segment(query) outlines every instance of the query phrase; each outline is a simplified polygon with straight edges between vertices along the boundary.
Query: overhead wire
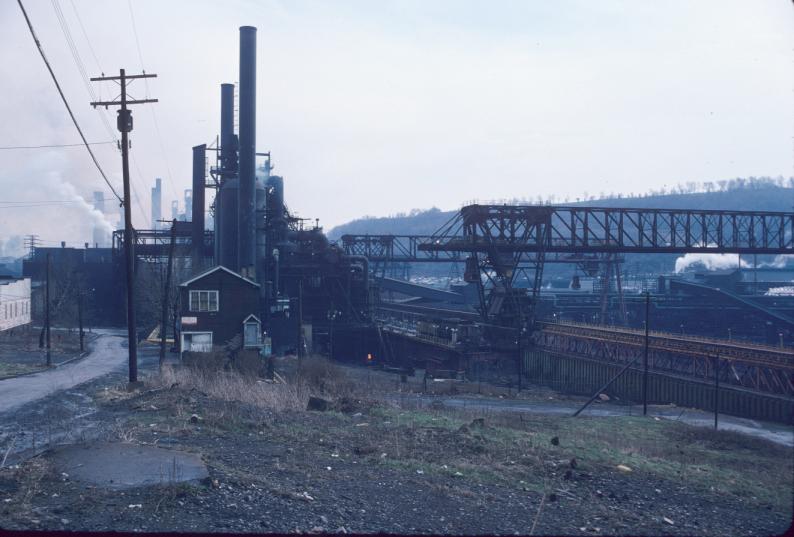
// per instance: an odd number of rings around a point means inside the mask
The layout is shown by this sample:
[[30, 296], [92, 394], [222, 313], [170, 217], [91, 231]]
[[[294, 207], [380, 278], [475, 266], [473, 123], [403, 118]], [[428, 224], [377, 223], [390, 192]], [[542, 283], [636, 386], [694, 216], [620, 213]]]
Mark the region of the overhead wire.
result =
[[[77, 47], [71, 34], [68, 24], [57, 0], [51, 0], [52, 5], [61, 28], [74, 61], [80, 73], [82, 81], [92, 101], [98, 101], [98, 99], [86, 70], [85, 65], [81, 58]], [[108, 119], [107, 114], [100, 111], [99, 116], [105, 129], [113, 140], [118, 143], [118, 139]], [[93, 50], [89, 41], [89, 49]], [[77, 14], [76, 8], [72, 4], [76, 14]]]
[[[158, 142], [168, 175], [168, 183], [173, 195], [178, 199], [178, 194], [175, 188], [167, 153], [165, 150], [161, 135], [157, 118], [156, 112], [154, 107], [149, 107], [152, 117]], [[142, 72], [145, 72], [144, 61], [143, 61], [141, 48], [131, 0], [128, 0], [128, 7], [132, 28]], [[149, 92], [148, 79], [143, 78], [147, 99], [149, 96]]]
[[[57, 0], [51, 0], [52, 4], [68, 46], [89, 95], [93, 101], [98, 101], [97, 95], [94, 91], [78, 49], [71, 34], [68, 24]], [[100, 72], [104, 73], [94, 51], [81, 20], [75, 4], [72, 1], [72, 6], [80, 25], [89, 48]], [[108, 115], [106, 111], [102, 111], [100, 106], [99, 114], [105, 128], [120, 148], [120, 142], [108, 119]], [[134, 181], [130, 181], [131, 188], [133, 197], [144, 222], [148, 221], [145, 213]], [[138, 168], [138, 180], [140, 183], [143, 179]], [[131, 154], [134, 162], [134, 154]]]
[[101, 175], [103, 179], [119, 202], [123, 202], [122, 198], [118, 194], [100, 165], [80, 127], [64, 94], [51, 66], [45, 54], [42, 46], [35, 33], [34, 29], [22, 2], [22, 0], [17, 0], [19, 6], [23, 14], [32, 37], [63, 102], [68, 112], [70, 117], [94, 163]]
[[[10, 200], [4, 201], [0, 200], [0, 204], [28, 203], [80, 203], [80, 200]], [[112, 200], [115, 198], [102, 198], [92, 201], [107, 201]]]
[[75, 14], [77, 20], [80, 27], [85, 40], [88, 45], [89, 49], [94, 60], [98, 67], [100, 63], [92, 45], [89, 39], [81, 18], [74, 2], [74, 0], [70, 0], [70, 3]]
[[[40, 145], [18, 146], [0, 146], [0, 150], [21, 150], [30, 149], [53, 148], [80, 147], [84, 146], [85, 144], [80, 143], [78, 144], [56, 144]], [[96, 145], [115, 144], [115, 141], [105, 141], [101, 142], [88, 142], [88, 145]]]

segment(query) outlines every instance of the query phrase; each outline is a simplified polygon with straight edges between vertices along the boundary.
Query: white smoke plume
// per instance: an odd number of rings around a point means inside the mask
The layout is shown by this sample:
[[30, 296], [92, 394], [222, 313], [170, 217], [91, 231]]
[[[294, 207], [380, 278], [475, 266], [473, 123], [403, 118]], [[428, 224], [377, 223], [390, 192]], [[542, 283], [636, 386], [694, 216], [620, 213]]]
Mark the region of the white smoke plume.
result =
[[57, 196], [61, 196], [63, 200], [73, 201], [74, 203], [69, 204], [69, 208], [82, 214], [92, 227], [96, 226], [100, 228], [108, 235], [112, 234], [113, 230], [113, 226], [108, 222], [104, 214], [100, 211], [96, 209], [81, 196], [77, 192], [75, 188], [71, 183], [64, 181], [58, 173], [53, 172], [48, 175], [48, 183], [53, 187], [51, 191], [57, 193]]
[[794, 296], [794, 286], [785, 286], [781, 287], [770, 288], [766, 291], [765, 295], [770, 296]]
[[[738, 254], [714, 254], [688, 253], [683, 256], [676, 259], [675, 266], [675, 272], [680, 273], [694, 266], [699, 266], [709, 271], [735, 268], [739, 268], [740, 264], [740, 258]], [[750, 266], [745, 260], [741, 260], [741, 267], [746, 268]]]
[[759, 263], [758, 266], [759, 268], [763, 267], [776, 268], [785, 268], [789, 263], [789, 261], [794, 261], [794, 255], [781, 254], [776, 256], [772, 262], [767, 262]]
[[4, 241], [0, 241], [0, 257], [20, 257], [26, 253], [24, 246], [24, 241], [22, 237], [17, 235], [13, 235]]

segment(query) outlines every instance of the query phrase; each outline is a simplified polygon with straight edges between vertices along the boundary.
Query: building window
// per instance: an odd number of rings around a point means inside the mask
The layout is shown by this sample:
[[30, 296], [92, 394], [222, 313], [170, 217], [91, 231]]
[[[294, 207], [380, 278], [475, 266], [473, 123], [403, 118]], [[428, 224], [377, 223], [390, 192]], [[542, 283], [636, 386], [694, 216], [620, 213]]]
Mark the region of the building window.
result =
[[199, 312], [208, 311], [218, 311], [218, 291], [196, 291], [190, 290], [190, 311], [195, 311]]
[[182, 332], [182, 343], [181, 348], [182, 352], [212, 352], [212, 332]]

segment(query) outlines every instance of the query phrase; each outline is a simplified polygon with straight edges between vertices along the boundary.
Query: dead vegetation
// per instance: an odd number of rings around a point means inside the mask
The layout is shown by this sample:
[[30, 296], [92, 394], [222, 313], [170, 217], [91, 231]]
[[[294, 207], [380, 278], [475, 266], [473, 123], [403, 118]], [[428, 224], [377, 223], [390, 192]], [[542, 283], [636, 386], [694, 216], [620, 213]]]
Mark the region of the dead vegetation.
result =
[[196, 390], [214, 399], [221, 401], [246, 403], [262, 408], [277, 411], [305, 409], [310, 392], [300, 384], [292, 384], [268, 382], [253, 376], [231, 371], [208, 371], [197, 368], [180, 367], [176, 368], [165, 366], [159, 376], [150, 377], [148, 380], [151, 385], [166, 387], [177, 385], [180, 390]]

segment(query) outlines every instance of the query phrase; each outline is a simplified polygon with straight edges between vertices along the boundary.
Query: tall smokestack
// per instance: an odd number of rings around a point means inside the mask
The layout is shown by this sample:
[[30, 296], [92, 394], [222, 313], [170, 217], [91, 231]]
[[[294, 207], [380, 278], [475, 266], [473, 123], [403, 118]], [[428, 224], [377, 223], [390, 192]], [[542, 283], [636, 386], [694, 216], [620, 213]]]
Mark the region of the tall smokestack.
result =
[[220, 133], [221, 155], [220, 155], [223, 172], [223, 179], [227, 178], [235, 174], [237, 170], [237, 144], [234, 133], [234, 85], [229, 83], [221, 84], [221, 128]]
[[191, 241], [192, 247], [192, 267], [194, 271], [201, 269], [204, 247], [205, 207], [205, 174], [206, 152], [206, 144], [204, 144], [193, 147], [192, 201]]
[[161, 225], [160, 221], [162, 217], [161, 205], [162, 201], [162, 195], [161, 178], [156, 178], [155, 185], [151, 190], [151, 229], [160, 229]]
[[238, 263], [238, 188], [239, 182], [237, 178], [238, 166], [238, 142], [234, 132], [234, 84], [221, 84], [221, 166], [222, 170], [221, 187], [216, 195], [215, 210], [216, 233], [215, 235], [217, 264], [224, 266], [235, 271], [239, 270]]
[[255, 134], [256, 114], [256, 27], [242, 26], [240, 30], [239, 112], [239, 178], [238, 203], [238, 262], [240, 273], [254, 279], [255, 241], [255, 164], [256, 142]]

